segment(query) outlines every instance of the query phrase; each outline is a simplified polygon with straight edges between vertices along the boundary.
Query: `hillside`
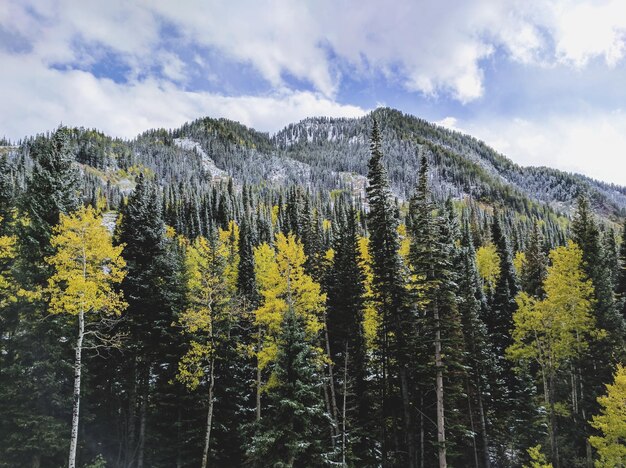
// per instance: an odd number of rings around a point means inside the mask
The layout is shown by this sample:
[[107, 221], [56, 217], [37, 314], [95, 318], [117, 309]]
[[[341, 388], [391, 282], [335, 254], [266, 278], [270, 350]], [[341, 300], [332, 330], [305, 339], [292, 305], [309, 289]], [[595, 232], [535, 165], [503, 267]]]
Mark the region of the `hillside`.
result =
[[[450, 195], [456, 198], [469, 197], [488, 204], [504, 205], [522, 214], [531, 214], [545, 205], [555, 212], [569, 215], [578, 192], [587, 191], [598, 214], [613, 219], [626, 215], [626, 188], [546, 167], [521, 167], [474, 137], [449, 130], [392, 109], [380, 108], [361, 118], [308, 118], [288, 126], [271, 136], [225, 119], [202, 118], [171, 130], [159, 129], [147, 131], [130, 141], [112, 138], [94, 130], [74, 129], [73, 146], [77, 161], [83, 165], [83, 172], [94, 187], [100, 185], [118, 200], [133, 187], [133, 174], [143, 167], [157, 174], [163, 185], [224, 181], [231, 176], [237, 186], [246, 183], [280, 186], [299, 185], [327, 191], [342, 189], [352, 191], [355, 196], [363, 199], [369, 154], [369, 134], [373, 117], [379, 121], [383, 138], [383, 149], [393, 191], [400, 200], [406, 200], [415, 186], [419, 158], [425, 153], [431, 166], [431, 181], [435, 195], [442, 199]], [[11, 154], [14, 161], [22, 160], [21, 167], [27, 169], [28, 138], [22, 146], [4, 146], [1, 152]]]

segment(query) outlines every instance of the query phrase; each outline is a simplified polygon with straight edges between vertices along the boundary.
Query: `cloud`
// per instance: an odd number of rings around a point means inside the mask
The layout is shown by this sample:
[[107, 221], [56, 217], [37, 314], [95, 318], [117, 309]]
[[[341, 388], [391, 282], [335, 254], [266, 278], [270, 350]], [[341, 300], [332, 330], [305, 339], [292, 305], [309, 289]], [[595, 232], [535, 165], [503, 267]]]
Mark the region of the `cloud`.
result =
[[521, 118], [505, 119], [499, 118], [462, 122], [463, 127], [475, 136], [522, 165], [548, 166], [571, 172], [582, 173], [594, 178], [626, 186], [626, 134], [623, 130], [626, 126], [626, 113], [622, 111], [607, 113], [595, 110], [583, 115], [554, 114], [532, 120]]
[[2, 77], [3, 83], [11, 83], [11, 86], [0, 86], [0, 97], [4, 110], [0, 116], [0, 127], [4, 135], [14, 139], [51, 129], [60, 123], [75, 126], [94, 127], [115, 136], [131, 138], [149, 128], [160, 127], [172, 128], [201, 116], [224, 117], [236, 120], [260, 130], [273, 132], [292, 122], [314, 115], [351, 117], [363, 115], [366, 111], [357, 106], [339, 104], [316, 93], [305, 91], [288, 91], [261, 96], [225, 96], [213, 93], [185, 91], [166, 81], [157, 80], [152, 78], [128, 83], [117, 83], [107, 78], [97, 78], [88, 72], [77, 70], [60, 70], [48, 68], [35, 59], [0, 54], [0, 59], [6, 67]]
[[[612, 67], [623, 58], [626, 21], [621, 0], [613, 0], [601, 3], [586, 1], [493, 0], [420, 2], [397, 0], [391, 9], [374, 0], [364, 0], [357, 6], [347, 1], [292, 2], [287, 0], [225, 2], [150, 0], [131, 2], [121, 0], [76, 2], [72, 0], [6, 0], [0, 11], [0, 23], [31, 43], [32, 53], [46, 63], [87, 63], [99, 48], [116, 52], [126, 61], [132, 78], [143, 72], [175, 47], [182, 49], [213, 48], [232, 61], [251, 65], [275, 88], [285, 87], [288, 75], [308, 84], [328, 98], [336, 97], [344, 76], [366, 77], [374, 72], [396, 79], [408, 90], [429, 95], [448, 94], [463, 104], [484, 96], [484, 62], [498, 49], [505, 51], [510, 59], [528, 64], [567, 63], [580, 68], [596, 57], [603, 57]], [[162, 77], [180, 82], [184, 66], [161, 67]]]

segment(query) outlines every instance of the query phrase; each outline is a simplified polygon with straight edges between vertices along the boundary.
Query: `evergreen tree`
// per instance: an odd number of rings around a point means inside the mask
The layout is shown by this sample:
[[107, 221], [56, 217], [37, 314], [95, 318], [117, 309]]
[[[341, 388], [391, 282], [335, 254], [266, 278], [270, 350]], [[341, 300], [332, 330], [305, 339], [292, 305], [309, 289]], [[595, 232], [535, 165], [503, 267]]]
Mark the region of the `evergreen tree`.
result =
[[254, 436], [248, 450], [250, 461], [255, 466], [291, 467], [300, 466], [323, 466], [325, 462], [325, 452], [322, 429], [326, 424], [327, 415], [324, 411], [320, 390], [321, 380], [317, 365], [319, 360], [306, 336], [304, 320], [290, 307], [283, 320], [276, 359], [272, 365], [272, 386], [269, 390], [263, 416], [257, 424]]
[[372, 427], [369, 422], [371, 415], [371, 397], [368, 387], [367, 358], [363, 325], [364, 295], [364, 273], [361, 265], [356, 226], [356, 213], [351, 205], [347, 210], [346, 218], [338, 220], [337, 234], [334, 240], [334, 254], [331, 267], [328, 291], [328, 308], [327, 325], [329, 337], [330, 356], [337, 376], [335, 394], [340, 395], [338, 403], [340, 414], [342, 460], [347, 459], [356, 464], [369, 465], [375, 461], [371, 436]]
[[[413, 446], [409, 440], [412, 429], [410, 417], [407, 368], [407, 354], [406, 298], [402, 264], [399, 254], [398, 215], [396, 206], [390, 190], [388, 176], [382, 160], [381, 138], [377, 122], [374, 121], [370, 143], [371, 156], [368, 166], [368, 186], [366, 190], [369, 209], [367, 224], [369, 235], [369, 248], [373, 275], [372, 288], [380, 311], [381, 323], [378, 336], [381, 372], [379, 384], [381, 405], [379, 418], [381, 422], [382, 464], [388, 463], [393, 439], [404, 440], [402, 452], [414, 456]], [[402, 464], [402, 454], [397, 452], [395, 462]], [[408, 462], [413, 467], [416, 461], [413, 456]], [[398, 425], [397, 421], [402, 421], [402, 426]]]
[[543, 282], [545, 279], [547, 268], [547, 258], [543, 249], [543, 242], [538, 223], [535, 221], [533, 227], [527, 248], [525, 252], [524, 260], [521, 270], [521, 276], [522, 290], [532, 296], [539, 297], [543, 297]]

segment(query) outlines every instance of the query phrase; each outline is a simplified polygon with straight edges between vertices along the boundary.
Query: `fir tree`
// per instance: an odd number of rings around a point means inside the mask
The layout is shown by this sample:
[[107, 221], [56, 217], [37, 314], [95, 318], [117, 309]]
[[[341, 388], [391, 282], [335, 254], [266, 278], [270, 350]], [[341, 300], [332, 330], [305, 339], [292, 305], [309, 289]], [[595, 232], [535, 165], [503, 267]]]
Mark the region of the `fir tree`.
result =
[[522, 290], [532, 296], [541, 298], [543, 295], [543, 282], [545, 279], [547, 268], [547, 258], [543, 249], [543, 241], [538, 224], [536, 221], [533, 226], [521, 271], [521, 276]]
[[257, 424], [254, 436], [248, 451], [251, 463], [255, 466], [292, 467], [299, 466], [321, 466], [325, 464], [325, 452], [322, 429], [326, 424], [327, 416], [324, 411], [320, 391], [321, 380], [317, 366], [318, 359], [305, 333], [304, 321], [290, 308], [283, 320], [276, 359], [271, 367], [273, 384], [268, 393], [266, 407], [262, 418]]
[[363, 323], [364, 297], [364, 273], [361, 265], [356, 228], [356, 213], [351, 205], [347, 210], [346, 219], [338, 219], [337, 233], [334, 240], [334, 254], [331, 267], [328, 291], [328, 312], [327, 323], [332, 364], [336, 370], [337, 379], [335, 393], [340, 396], [338, 404], [341, 414], [341, 446], [343, 458], [359, 464], [369, 464], [374, 462], [372, 444], [370, 434], [372, 428], [369, 423], [371, 407], [371, 396], [368, 388], [367, 361]]
[[[408, 453], [411, 446], [408, 440], [411, 432], [407, 369], [407, 345], [405, 321], [406, 317], [405, 292], [402, 263], [399, 254], [398, 215], [396, 206], [390, 190], [388, 176], [382, 160], [381, 138], [377, 122], [374, 121], [370, 143], [371, 156], [368, 166], [368, 186], [366, 190], [369, 209], [367, 225], [370, 236], [369, 241], [373, 277], [372, 286], [380, 311], [381, 323], [378, 335], [381, 369], [380, 389], [381, 395], [381, 419], [382, 464], [386, 463], [389, 456], [391, 436], [405, 441], [403, 452]], [[398, 434], [396, 423], [398, 419], [402, 420], [404, 434]], [[395, 384], [397, 375], [400, 381], [399, 390]], [[393, 421], [391, 427], [387, 427], [387, 420]], [[408, 463], [415, 464], [414, 458]]]

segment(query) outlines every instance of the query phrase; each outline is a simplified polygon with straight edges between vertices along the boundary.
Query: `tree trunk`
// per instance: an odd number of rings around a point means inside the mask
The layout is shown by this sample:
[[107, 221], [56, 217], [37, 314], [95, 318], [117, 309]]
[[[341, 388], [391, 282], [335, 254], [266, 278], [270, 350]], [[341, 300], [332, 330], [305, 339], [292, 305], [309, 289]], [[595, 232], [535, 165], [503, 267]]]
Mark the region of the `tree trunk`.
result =
[[[325, 405], [326, 412], [330, 415], [331, 411], [330, 400], [328, 388], [329, 384], [325, 374], [322, 381], [323, 385], [322, 386]], [[336, 438], [335, 429], [331, 418], [329, 418], [329, 432], [330, 440], [333, 450], [335, 447], [336, 442]]]
[[479, 468], [478, 453], [475, 434], [476, 434], [474, 421], [474, 417], [473, 410], [471, 402], [471, 390], [470, 386], [469, 379], [466, 379], [467, 397], [468, 409], [468, 413], [470, 422], [470, 426], [472, 434], [472, 444], [474, 459], [475, 467]]
[[71, 468], [76, 468], [76, 459], [78, 432], [80, 401], [80, 393], [82, 362], [82, 350], [85, 324], [84, 321], [84, 312], [81, 310], [78, 315], [79, 325], [79, 329], [75, 352], [74, 375], [73, 406], [71, 434], [68, 467]]
[[443, 374], [443, 367], [441, 351], [441, 336], [439, 315], [438, 306], [435, 304], [433, 308], [436, 327], [435, 336], [435, 355], [436, 377], [436, 394], [437, 434], [438, 450], [439, 468], [447, 468], [446, 451], [445, 426], [444, 411], [444, 397]]
[[346, 460], [346, 420], [347, 390], [347, 381], [349, 353], [349, 346], [346, 340], [344, 361], [343, 384], [342, 424], [342, 467], [347, 467]]
[[[262, 394], [261, 383], [262, 375], [257, 356], [257, 362], [256, 385], [256, 422], [260, 421], [261, 417], [261, 392]], [[259, 352], [261, 347], [261, 328], [259, 325], [258, 332], [258, 348], [257, 352]]]
[[551, 451], [552, 463], [554, 464], [554, 468], [559, 468], [559, 455], [557, 441], [557, 428], [555, 408], [554, 387], [554, 372], [550, 372], [549, 379], [549, 386], [548, 393], [549, 397], [550, 413], [550, 423], [551, 429], [550, 433], [551, 445]]
[[477, 386], [478, 398], [478, 405], [480, 420], [481, 436], [483, 444], [484, 468], [490, 468], [489, 443], [487, 430], [486, 419], [483, 402], [482, 391], [480, 385]]
[[202, 459], [201, 468], [206, 468], [208, 465], [208, 456], [209, 452], [211, 431], [213, 414], [214, 398], [214, 385], [215, 381], [214, 376], [214, 358], [211, 358], [210, 367], [210, 376], [208, 398], [208, 408], [205, 441], [203, 455]]
[[413, 439], [411, 436], [411, 424], [410, 409], [409, 394], [407, 372], [405, 367], [401, 367], [400, 372], [401, 391], [403, 411], [404, 432], [405, 431], [404, 437], [408, 456], [408, 468], [415, 468], [415, 450], [413, 446]]
[[333, 364], [329, 340], [328, 330], [326, 322], [326, 318], [324, 314], [324, 325], [325, 343], [326, 351], [329, 363], [328, 364], [329, 383], [330, 391], [330, 400], [332, 412], [331, 414], [333, 427], [335, 436], [337, 435], [338, 431], [338, 416], [337, 401], [336, 397], [334, 377], [333, 372]]

